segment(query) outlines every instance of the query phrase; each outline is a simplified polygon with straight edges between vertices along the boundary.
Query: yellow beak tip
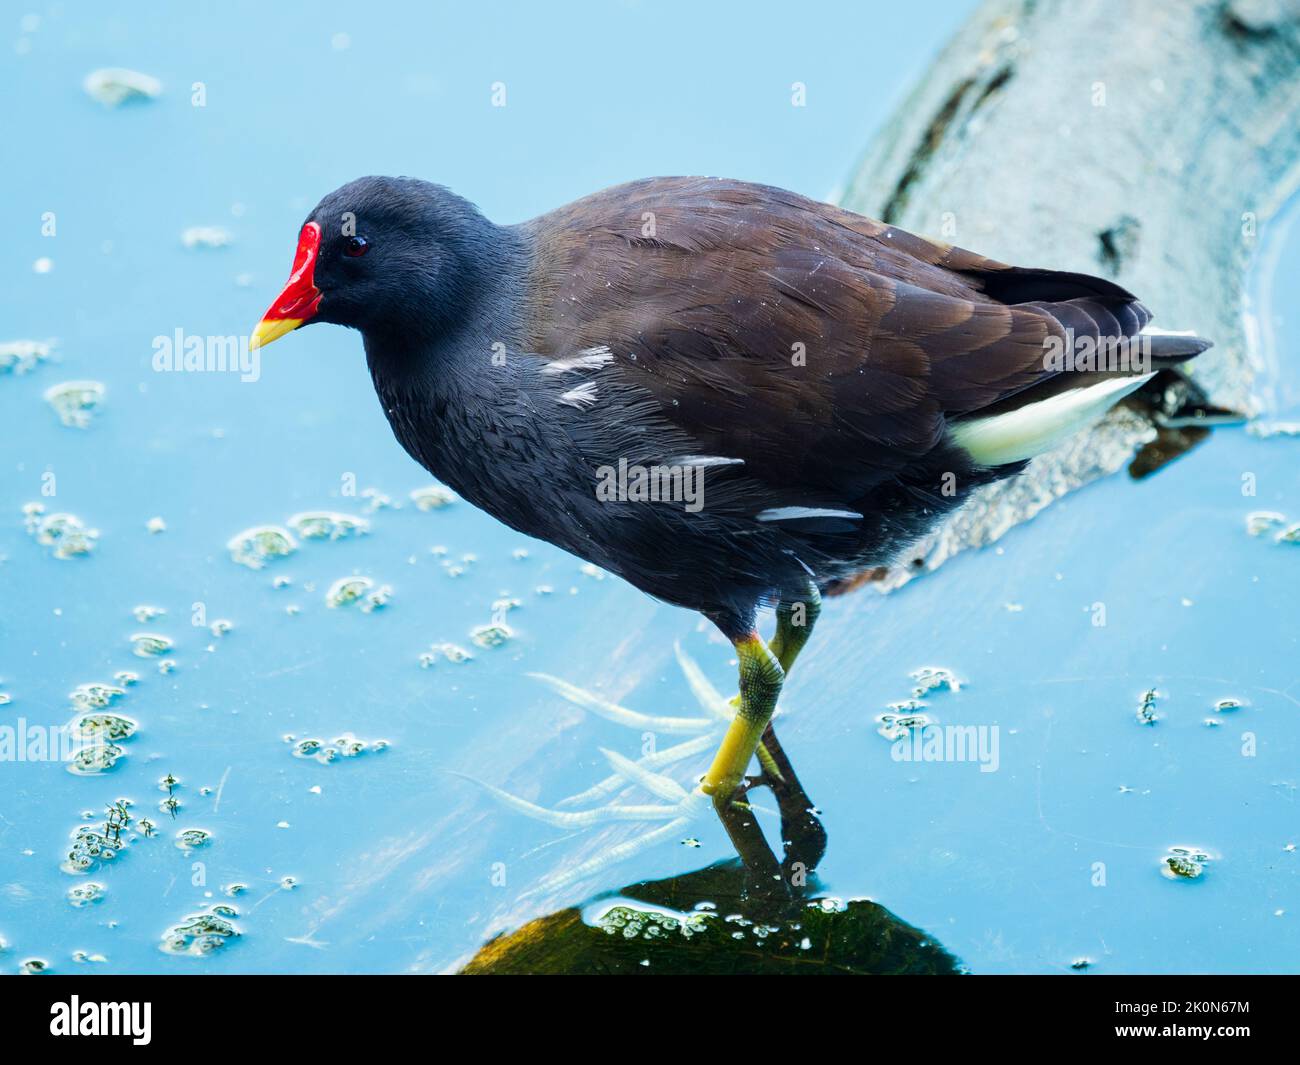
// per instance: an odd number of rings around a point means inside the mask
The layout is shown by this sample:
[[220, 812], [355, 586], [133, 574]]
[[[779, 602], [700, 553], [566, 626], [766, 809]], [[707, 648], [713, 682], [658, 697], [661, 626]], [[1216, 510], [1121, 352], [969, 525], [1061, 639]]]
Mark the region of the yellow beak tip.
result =
[[305, 319], [281, 318], [263, 318], [257, 325], [250, 336], [249, 345], [250, 350], [255, 350], [266, 346], [302, 325]]

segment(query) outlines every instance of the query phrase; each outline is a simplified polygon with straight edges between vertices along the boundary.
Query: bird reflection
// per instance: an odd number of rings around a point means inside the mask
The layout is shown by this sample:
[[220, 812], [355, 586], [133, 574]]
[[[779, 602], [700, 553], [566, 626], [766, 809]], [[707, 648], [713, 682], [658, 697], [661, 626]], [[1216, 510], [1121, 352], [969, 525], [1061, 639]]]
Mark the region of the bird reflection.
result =
[[[466, 974], [739, 973], [956, 973], [964, 970], [938, 942], [872, 901], [824, 898], [816, 872], [827, 850], [828, 836], [770, 722], [762, 736], [757, 775], [745, 777], [728, 807], [717, 810], [739, 857], [661, 880], [640, 882], [535, 920], [486, 944], [460, 971]], [[634, 760], [603, 750], [613, 772], [606, 779], [547, 808], [480, 782], [494, 797], [515, 811], [559, 827], [578, 828], [616, 820], [663, 822], [644, 834], [602, 851], [600, 856], [545, 879], [528, 894], [552, 891], [594, 875], [637, 852], [680, 833], [694, 818], [708, 814], [716, 807], [698, 788], [689, 791], [662, 770], [706, 752], [735, 712], [734, 701], [723, 698], [679, 647], [678, 662], [705, 715], [697, 717], [655, 717], [618, 705], [554, 677], [538, 677], [566, 700], [630, 728], [695, 734], [693, 738]], [[762, 790], [772, 794], [780, 816], [779, 855], [758, 824], [753, 797]], [[663, 800], [658, 804], [625, 805], [613, 798], [632, 784]]]
[[484, 945], [459, 972], [469, 975], [540, 974], [596, 975], [875, 974], [957, 974], [967, 971], [938, 941], [871, 900], [835, 900], [817, 895], [815, 876], [788, 890], [755, 890], [755, 875], [741, 862], [733, 859], [678, 876], [633, 884], [582, 907], [572, 907], [541, 917]]
[[[717, 809], [728, 835], [756, 883], [786, 883], [807, 875], [820, 861], [826, 846], [825, 832], [769, 722], [757, 752], [760, 774], [743, 779], [726, 807], [712, 801], [699, 786], [687, 788], [665, 771], [713, 749], [736, 713], [736, 700], [723, 697], [679, 645], [676, 649], [677, 662], [702, 712], [699, 716], [662, 716], [646, 714], [611, 702], [559, 678], [537, 673], [533, 676], [569, 702], [610, 721], [641, 733], [692, 735], [688, 739], [633, 760], [608, 749], [600, 749], [612, 772], [605, 779], [548, 807], [534, 803], [478, 779], [466, 776], [511, 810], [559, 828], [582, 830], [606, 823], [627, 821], [651, 826], [644, 833], [602, 850], [597, 856], [544, 877], [529, 894], [548, 894], [595, 875], [657, 844], [681, 836], [691, 823]], [[778, 860], [756, 821], [749, 795], [766, 787], [776, 799], [781, 819], [784, 855]], [[658, 802], [627, 804], [614, 798], [630, 785], [649, 793]]]

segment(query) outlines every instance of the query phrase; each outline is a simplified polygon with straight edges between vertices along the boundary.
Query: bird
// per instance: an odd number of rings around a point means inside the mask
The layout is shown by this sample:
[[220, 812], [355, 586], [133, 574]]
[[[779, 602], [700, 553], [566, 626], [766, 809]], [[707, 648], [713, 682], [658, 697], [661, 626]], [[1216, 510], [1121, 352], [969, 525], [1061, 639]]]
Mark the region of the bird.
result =
[[[1084, 273], [1012, 266], [780, 188], [717, 177], [658, 177], [610, 187], [522, 223], [501, 225], [443, 186], [416, 178], [372, 176], [351, 181], [323, 198], [301, 227], [289, 281], [255, 327], [249, 346], [257, 350], [307, 324], [332, 323], [360, 331], [371, 380], [396, 439], [414, 460], [461, 496], [513, 529], [551, 543], [621, 577], [652, 597], [703, 614], [735, 647], [739, 677], [736, 711], [700, 784], [743, 856], [743, 832], [728, 815], [754, 756], [770, 767], [777, 744], [770, 722], [783, 684], [812, 633], [826, 589], [895, 559], [982, 485], [1014, 476], [1034, 457], [1090, 424], [1158, 373], [1194, 357], [1212, 345], [1192, 333], [1156, 331], [1147, 308], [1119, 284]], [[774, 609], [775, 633], [764, 641], [757, 622]]]

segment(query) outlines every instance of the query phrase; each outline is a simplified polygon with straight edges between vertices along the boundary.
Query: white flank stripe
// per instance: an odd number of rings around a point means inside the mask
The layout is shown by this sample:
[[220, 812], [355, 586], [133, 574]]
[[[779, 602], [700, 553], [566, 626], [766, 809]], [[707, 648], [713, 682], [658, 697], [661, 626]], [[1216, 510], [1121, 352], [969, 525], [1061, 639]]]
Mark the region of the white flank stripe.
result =
[[951, 427], [950, 436], [978, 463], [985, 466], [996, 466], [1025, 460], [1048, 450], [1065, 438], [1095, 421], [1124, 396], [1138, 388], [1155, 374], [1131, 377], [1113, 378], [1088, 387], [1074, 389], [1002, 414], [967, 420]]
[[827, 508], [816, 508], [797, 506], [784, 507], [765, 509], [756, 516], [760, 522], [767, 522], [816, 518], [842, 518], [856, 520], [862, 520], [862, 514], [853, 511]]
[[585, 350], [571, 357], [550, 361], [542, 367], [541, 372], [546, 375], [553, 375], [589, 369], [599, 369], [614, 360], [615, 356], [608, 348], [603, 346]]
[[595, 382], [585, 382], [559, 396], [559, 402], [582, 409], [588, 408], [596, 403], [597, 390]]
[[711, 467], [744, 464], [744, 459], [715, 456], [707, 456], [689, 455], [670, 460], [667, 465], [703, 467]]

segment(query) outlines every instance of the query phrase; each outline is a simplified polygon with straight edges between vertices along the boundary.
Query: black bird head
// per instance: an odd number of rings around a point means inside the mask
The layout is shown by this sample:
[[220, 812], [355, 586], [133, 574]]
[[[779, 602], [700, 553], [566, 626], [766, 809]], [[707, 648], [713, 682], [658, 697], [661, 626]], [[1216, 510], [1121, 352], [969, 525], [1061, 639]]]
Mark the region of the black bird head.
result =
[[405, 177], [363, 177], [346, 184], [323, 198], [302, 225], [290, 279], [254, 329], [250, 347], [262, 347], [308, 322], [327, 322], [351, 327], [373, 335], [396, 333], [432, 336], [446, 330], [482, 290], [485, 277], [490, 276], [499, 230], [467, 202], [440, 185]]

